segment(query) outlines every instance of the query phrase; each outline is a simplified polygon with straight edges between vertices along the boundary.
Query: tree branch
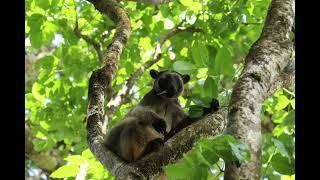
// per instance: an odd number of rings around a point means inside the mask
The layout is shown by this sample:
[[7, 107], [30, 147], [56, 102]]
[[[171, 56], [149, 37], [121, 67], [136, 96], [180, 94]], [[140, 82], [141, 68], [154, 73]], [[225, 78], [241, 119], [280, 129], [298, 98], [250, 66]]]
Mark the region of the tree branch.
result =
[[166, 165], [170, 163], [174, 163], [183, 157], [183, 154], [191, 150], [195, 145], [197, 140], [201, 137], [212, 137], [216, 135], [220, 134], [225, 130], [227, 123], [227, 108], [222, 108], [213, 114], [209, 114], [203, 118], [181, 130], [166, 142], [163, 147], [158, 150], [147, 155], [141, 159], [135, 162], [127, 164], [126, 163], [118, 164], [113, 169], [109, 169], [111, 173], [119, 179], [151, 179], [159, 175], [162, 171], [161, 167]]
[[99, 61], [102, 62], [103, 62], [103, 51], [101, 49], [101, 45], [100, 43], [95, 41], [88, 36], [81, 33], [81, 29], [80, 31], [78, 23], [78, 18], [76, 15], [76, 20], [75, 25], [74, 32], [78, 37], [83, 39], [88, 44], [93, 46], [97, 53]]
[[130, 1], [134, 1], [135, 2], [149, 4], [156, 5], [163, 4], [175, 1], [173, 0], [128, 0]]
[[243, 164], [238, 169], [235, 165], [227, 164], [225, 174], [225, 179], [260, 179], [261, 159], [261, 131], [260, 112], [263, 102], [270, 94], [270, 88], [277, 80], [287, 65], [291, 57], [293, 46], [289, 36], [294, 22], [294, 0], [273, 0], [271, 4], [263, 30], [262, 34], [258, 40], [251, 48], [245, 60], [245, 67], [239, 79], [234, 87], [230, 102], [228, 117], [230, 121], [228, 124], [227, 132], [235, 136], [242, 142], [246, 144], [250, 151], [251, 155], [251, 162]]
[[117, 70], [120, 57], [122, 50], [125, 46], [131, 33], [131, 29], [130, 20], [127, 14], [115, 0], [89, 0], [95, 7], [98, 11], [107, 15], [116, 25], [116, 32], [106, 54], [103, 56], [103, 60], [104, 66], [99, 69], [94, 71], [91, 76], [89, 80], [88, 99], [89, 100], [87, 114], [87, 134], [88, 144], [90, 149], [96, 157], [107, 169], [111, 169], [115, 166], [121, 161], [111, 152], [104, 146], [105, 125], [108, 121], [107, 118], [105, 122], [104, 111], [104, 100], [106, 96], [111, 94], [106, 92], [112, 81], [115, 75]]

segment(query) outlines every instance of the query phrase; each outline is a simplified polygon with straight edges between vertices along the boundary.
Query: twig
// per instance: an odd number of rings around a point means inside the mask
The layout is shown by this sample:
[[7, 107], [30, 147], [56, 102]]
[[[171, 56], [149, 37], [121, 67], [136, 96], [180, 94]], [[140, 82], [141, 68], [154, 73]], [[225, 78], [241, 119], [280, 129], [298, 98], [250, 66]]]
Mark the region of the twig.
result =
[[83, 39], [88, 44], [93, 46], [97, 53], [99, 61], [102, 63], [103, 61], [103, 51], [101, 49], [101, 45], [100, 43], [95, 41], [88, 36], [81, 33], [81, 29], [80, 31], [78, 23], [78, 18], [76, 15], [76, 20], [75, 25], [74, 32], [78, 37]]
[[151, 59], [147, 61], [137, 70], [133, 73], [127, 81], [126, 85], [122, 88], [126, 90], [122, 92], [124, 93], [115, 93], [113, 99], [116, 99], [120, 97], [120, 101], [119, 102], [115, 104], [110, 106], [108, 113], [113, 114], [120, 106], [128, 101], [129, 92], [130, 92], [134, 84], [142, 75], [145, 71], [146, 70], [159, 61], [161, 58], [162, 52], [161, 54], [161, 49], [163, 45], [167, 40], [181, 32], [192, 32], [190, 33], [197, 32], [204, 32], [203, 29], [197, 28], [192, 26], [186, 27], [180, 27], [184, 21], [182, 21], [175, 27], [170, 31], [165, 34], [159, 41], [159, 42], [156, 47]]

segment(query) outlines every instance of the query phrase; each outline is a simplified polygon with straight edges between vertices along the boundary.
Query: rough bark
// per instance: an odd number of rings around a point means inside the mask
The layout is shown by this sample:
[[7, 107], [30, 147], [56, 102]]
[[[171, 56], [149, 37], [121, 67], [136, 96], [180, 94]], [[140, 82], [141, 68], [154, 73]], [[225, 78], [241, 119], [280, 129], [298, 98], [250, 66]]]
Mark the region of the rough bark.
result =
[[131, 27], [129, 18], [126, 13], [116, 1], [112, 0], [91, 0], [90, 2], [94, 5], [97, 10], [102, 13], [107, 15], [116, 25], [116, 32], [106, 54], [103, 57], [104, 62], [103, 63], [104, 66], [99, 69], [94, 71], [91, 76], [89, 80], [89, 84], [88, 95], [89, 102], [87, 114], [87, 134], [88, 144], [90, 149], [99, 161], [108, 169], [112, 169], [120, 161], [118, 157], [113, 154], [112, 152], [108, 151], [104, 145], [104, 139], [105, 131], [104, 133], [105, 124], [104, 111], [104, 100], [106, 96], [110, 96], [110, 93], [107, 93], [107, 89], [111, 86], [111, 82], [115, 75], [117, 70], [120, 57], [122, 50], [126, 44], [130, 35], [131, 31]]
[[234, 87], [229, 106], [228, 122], [227, 132], [235, 136], [242, 142], [246, 144], [249, 149], [251, 154], [251, 158], [250, 162], [243, 164], [238, 168], [234, 165], [228, 164], [225, 171], [225, 179], [259, 179], [261, 175], [261, 131], [260, 112], [263, 102], [270, 94], [270, 89], [276, 82], [287, 65], [291, 58], [293, 47], [289, 37], [294, 21], [294, 0], [273, 0], [271, 4], [261, 36], [254, 44], [251, 48], [245, 60], [245, 67], [239, 79]]

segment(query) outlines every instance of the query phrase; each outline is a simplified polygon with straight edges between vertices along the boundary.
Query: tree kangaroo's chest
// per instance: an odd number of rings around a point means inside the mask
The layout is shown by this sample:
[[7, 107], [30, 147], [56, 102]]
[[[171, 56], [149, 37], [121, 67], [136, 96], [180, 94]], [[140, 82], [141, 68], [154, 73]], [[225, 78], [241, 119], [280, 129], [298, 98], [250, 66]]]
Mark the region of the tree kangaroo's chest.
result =
[[175, 104], [170, 102], [171, 103], [164, 103], [155, 105], [151, 105], [152, 110], [155, 112], [166, 121], [167, 128], [166, 126], [166, 129], [168, 133], [172, 128], [176, 126], [176, 124], [182, 120], [186, 115], [184, 111], [183, 111], [181, 107]]

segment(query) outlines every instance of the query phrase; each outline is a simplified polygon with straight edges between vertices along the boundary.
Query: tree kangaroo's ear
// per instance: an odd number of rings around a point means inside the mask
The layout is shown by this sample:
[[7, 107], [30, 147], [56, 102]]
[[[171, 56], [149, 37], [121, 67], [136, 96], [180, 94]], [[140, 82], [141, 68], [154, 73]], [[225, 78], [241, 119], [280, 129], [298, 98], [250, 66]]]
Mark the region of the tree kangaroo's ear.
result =
[[189, 82], [190, 78], [191, 77], [187, 74], [183, 74], [185, 75], [182, 75], [183, 82], [184, 84], [188, 82]]
[[156, 79], [158, 77], [159, 73], [159, 72], [153, 69], [151, 71], [150, 69], [150, 74], [153, 79]]

